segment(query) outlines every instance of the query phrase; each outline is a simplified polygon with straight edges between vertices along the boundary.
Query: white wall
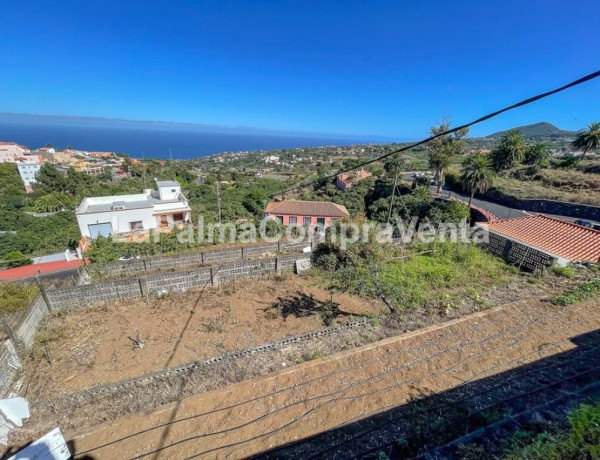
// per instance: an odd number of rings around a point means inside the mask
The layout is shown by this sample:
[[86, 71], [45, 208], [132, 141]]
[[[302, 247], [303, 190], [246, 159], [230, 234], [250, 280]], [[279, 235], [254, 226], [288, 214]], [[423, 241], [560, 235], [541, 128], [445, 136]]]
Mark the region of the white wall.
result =
[[158, 187], [159, 191], [159, 196], [161, 200], [177, 200], [180, 194], [181, 194], [181, 190], [180, 186], [166, 186], [162, 187]]
[[32, 182], [36, 182], [35, 176], [42, 166], [38, 163], [29, 163], [23, 162], [21, 163], [17, 163], [18, 170], [22, 180], [25, 186], [30, 186]]
[[82, 236], [89, 238], [91, 237], [88, 225], [100, 223], [111, 223], [112, 227], [114, 233], [123, 233], [131, 231], [130, 222], [142, 221], [144, 230], [157, 228], [156, 218], [153, 214], [153, 208], [145, 208], [141, 209], [103, 212], [97, 213], [77, 215], [77, 219]]

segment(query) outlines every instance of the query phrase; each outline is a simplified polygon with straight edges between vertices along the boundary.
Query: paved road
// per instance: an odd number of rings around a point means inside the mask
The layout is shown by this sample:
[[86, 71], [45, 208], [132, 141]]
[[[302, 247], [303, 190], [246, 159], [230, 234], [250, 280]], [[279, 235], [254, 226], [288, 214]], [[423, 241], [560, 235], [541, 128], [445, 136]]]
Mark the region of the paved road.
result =
[[[485, 209], [501, 219], [520, 217], [538, 214], [533, 212], [528, 212], [523, 210], [512, 208], [492, 202], [476, 198], [473, 198], [472, 205]], [[469, 195], [467, 194], [447, 190], [443, 190], [442, 193], [460, 198], [467, 202], [469, 199]], [[569, 222], [573, 222], [579, 218], [556, 215], [550, 215], [550, 216]], [[413, 173], [407, 173], [403, 175], [404, 180], [412, 182], [413, 178]], [[436, 193], [437, 187], [431, 185], [430, 190]]]

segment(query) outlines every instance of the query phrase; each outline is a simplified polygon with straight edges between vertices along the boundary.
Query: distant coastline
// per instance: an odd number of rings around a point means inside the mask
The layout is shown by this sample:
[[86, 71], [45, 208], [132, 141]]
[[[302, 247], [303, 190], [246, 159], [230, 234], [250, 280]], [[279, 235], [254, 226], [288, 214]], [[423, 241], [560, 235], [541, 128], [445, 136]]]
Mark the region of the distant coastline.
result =
[[17, 142], [31, 148], [38, 148], [49, 143], [58, 148], [63, 149], [69, 145], [77, 149], [92, 151], [110, 151], [127, 154], [135, 158], [169, 158], [169, 150], [173, 159], [188, 159], [226, 152], [284, 149], [338, 145], [342, 146], [365, 143], [389, 143], [395, 140], [379, 136], [361, 136], [306, 133], [297, 133], [240, 127], [236, 128], [198, 124], [124, 120], [84, 117], [69, 117], [65, 116], [0, 113], [0, 140]]

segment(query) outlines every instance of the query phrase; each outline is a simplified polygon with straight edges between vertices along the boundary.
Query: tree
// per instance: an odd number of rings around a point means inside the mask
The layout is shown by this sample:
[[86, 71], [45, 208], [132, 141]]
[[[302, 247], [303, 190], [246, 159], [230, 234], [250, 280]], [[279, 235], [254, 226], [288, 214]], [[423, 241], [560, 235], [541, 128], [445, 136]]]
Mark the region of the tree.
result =
[[470, 192], [470, 198], [468, 204], [469, 208], [470, 208], [475, 192], [483, 193], [489, 189], [493, 183], [494, 175], [489, 159], [486, 155], [476, 154], [476, 155], [467, 159], [460, 174], [460, 181], [464, 189]]
[[445, 120], [435, 126], [431, 127], [431, 136], [442, 134], [441, 136], [433, 140], [429, 144], [429, 167], [435, 171], [435, 179], [437, 182], [437, 194], [441, 193], [442, 186], [444, 181], [444, 172], [453, 162], [456, 156], [464, 152], [465, 144], [463, 139], [468, 133], [468, 128], [462, 129], [452, 134], [443, 134], [450, 130], [451, 121]]
[[48, 213], [55, 212], [69, 208], [71, 204], [69, 198], [65, 195], [58, 192], [51, 192], [51, 193], [44, 195], [39, 198], [34, 202], [33, 206], [36, 212], [43, 213]]
[[498, 146], [494, 148], [491, 154], [493, 168], [498, 172], [513, 167], [514, 165], [523, 161], [525, 154], [525, 140], [522, 134], [516, 129], [512, 129], [502, 137]]
[[572, 147], [583, 152], [581, 159], [583, 160], [588, 152], [594, 152], [600, 148], [600, 122], [593, 122], [586, 128], [579, 131], [575, 139], [572, 143]]
[[404, 162], [399, 153], [395, 153], [393, 156], [388, 157], [384, 165], [384, 170], [389, 174], [394, 175], [394, 180], [391, 197], [390, 205], [387, 220], [389, 224], [391, 217], [392, 209], [394, 201], [394, 195], [396, 190], [398, 179], [399, 174], [404, 170]]
[[544, 142], [539, 142], [529, 146], [525, 150], [524, 159], [524, 163], [529, 165], [540, 166], [547, 162], [551, 155], [551, 151], [548, 145]]
[[64, 193], [67, 188], [67, 179], [57, 168], [49, 163], [45, 163], [39, 170], [36, 175], [36, 181], [34, 184], [34, 189], [40, 188], [47, 193], [54, 191]]
[[4, 260], [8, 268], [15, 268], [23, 266], [32, 264], [33, 263], [32, 259], [26, 256], [22, 253], [15, 250], [8, 253], [4, 256]]

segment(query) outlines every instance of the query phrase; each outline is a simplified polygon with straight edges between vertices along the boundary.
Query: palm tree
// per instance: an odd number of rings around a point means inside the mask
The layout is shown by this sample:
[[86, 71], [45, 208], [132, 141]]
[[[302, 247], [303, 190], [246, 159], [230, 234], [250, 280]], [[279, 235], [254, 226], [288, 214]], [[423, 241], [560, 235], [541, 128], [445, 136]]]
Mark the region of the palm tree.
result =
[[584, 153], [581, 158], [583, 160], [588, 152], [592, 152], [598, 150], [600, 147], [600, 122], [593, 122], [586, 128], [579, 131], [575, 139], [572, 143], [572, 145], [575, 149], [580, 150]]
[[397, 186], [398, 178], [399, 174], [403, 171], [405, 166], [404, 162], [399, 153], [396, 153], [387, 159], [384, 165], [384, 170], [389, 174], [394, 175], [394, 181], [387, 221], [388, 225], [391, 218], [392, 209], [394, 200], [394, 196]]
[[60, 211], [70, 206], [70, 201], [68, 197], [63, 194], [59, 192], [51, 192], [51, 193], [44, 195], [39, 198], [34, 202], [33, 206], [36, 212], [43, 213], [47, 213]]
[[499, 145], [492, 151], [492, 159], [494, 168], [498, 171], [511, 168], [514, 165], [523, 161], [525, 154], [525, 137], [516, 129], [512, 129], [505, 134], [502, 138]]
[[470, 209], [475, 192], [484, 193], [490, 188], [493, 183], [494, 177], [494, 173], [491, 167], [489, 158], [485, 155], [481, 154], [476, 154], [476, 155], [467, 159], [460, 174], [460, 181], [464, 189], [470, 192], [470, 198], [468, 204]]
[[431, 136], [440, 136], [429, 142], [428, 151], [429, 149], [429, 167], [435, 171], [435, 179], [437, 182], [437, 193], [440, 195], [444, 181], [444, 172], [453, 162], [455, 157], [463, 153], [465, 149], [465, 145], [463, 138], [468, 135], [469, 129], [464, 128], [452, 134], [445, 134], [451, 129], [451, 121], [445, 118], [442, 122], [430, 128]]

